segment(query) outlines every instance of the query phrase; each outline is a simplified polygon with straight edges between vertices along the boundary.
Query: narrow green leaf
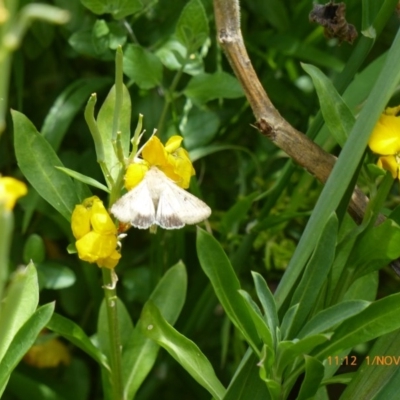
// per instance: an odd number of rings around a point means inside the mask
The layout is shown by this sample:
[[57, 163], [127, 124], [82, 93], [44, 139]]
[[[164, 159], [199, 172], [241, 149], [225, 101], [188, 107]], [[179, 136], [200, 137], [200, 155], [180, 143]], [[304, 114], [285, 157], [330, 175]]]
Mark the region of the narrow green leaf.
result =
[[167, 350], [174, 359], [202, 386], [217, 400], [223, 399], [226, 390], [216, 376], [211, 364], [201, 351], [196, 344], [191, 341], [174, 329], [163, 317], [155, 305], [150, 300], [145, 306], [142, 312], [141, 318], [143, 323], [143, 333], [148, 337], [155, 341], [166, 350]]
[[3, 210], [0, 210], [0, 224], [2, 231], [0, 243], [0, 307], [0, 323], [1, 321], [1, 311], [3, 295], [4, 288], [7, 282], [8, 278], [9, 270], [5, 267], [9, 262], [9, 255], [12, 235], [14, 223], [13, 212], [3, 212]]
[[[142, 334], [143, 326], [142, 319], [139, 319], [135, 328], [133, 334], [123, 350], [122, 359], [122, 368], [124, 375], [124, 389], [126, 398], [133, 398], [154, 364], [159, 350], [159, 345]], [[166, 272], [150, 296], [150, 300], [156, 305], [167, 322], [173, 325], [176, 321], [183, 307], [186, 296], [187, 284], [187, 275], [185, 265], [181, 262], [179, 262]]]
[[57, 170], [55, 167], [64, 167], [51, 146], [37, 131], [33, 125], [26, 116], [16, 111], [12, 111], [12, 115], [14, 126], [14, 139], [15, 151], [19, 167], [25, 176], [39, 194], [58, 211], [65, 219], [69, 220], [75, 205], [79, 203], [74, 184], [71, 179], [62, 172]]
[[204, 43], [207, 38], [208, 38], [209, 32], [208, 22], [204, 7], [201, 0], [190, 0], [183, 9], [178, 21], [175, 32], [177, 39], [181, 41], [187, 48], [189, 52], [193, 52]]
[[232, 99], [242, 97], [244, 94], [243, 90], [236, 78], [225, 72], [219, 71], [212, 74], [204, 73], [192, 77], [185, 89], [184, 94], [195, 102], [202, 104], [206, 103], [209, 101], [221, 98], [225, 98]]
[[0, 376], [0, 387], [2, 387], [8, 379], [11, 373], [25, 354], [34, 343], [40, 331], [44, 328], [51, 317], [54, 310], [54, 303], [49, 303], [37, 309], [16, 333], [1, 361]]
[[355, 316], [343, 322], [332, 337], [328, 345], [317, 354], [318, 358], [321, 359], [331, 356], [341, 350], [347, 349], [361, 343], [367, 342], [389, 332], [400, 328], [400, 320], [398, 317], [400, 310], [400, 294], [394, 294], [374, 302], [363, 311]]
[[0, 343], [0, 363], [10, 344], [19, 330], [29, 319], [35, 311], [37, 307], [39, 299], [39, 291], [37, 273], [34, 264], [30, 263], [26, 268], [19, 269], [15, 272], [7, 289], [1, 306], [0, 323], [1, 328]]
[[54, 313], [49, 321], [46, 326], [49, 329], [70, 341], [73, 344], [82, 350], [90, 356], [104, 368], [109, 369], [108, 363], [106, 358], [104, 354], [96, 347], [94, 345], [86, 334], [79, 325], [68, 319], [56, 313]]
[[359, 300], [351, 300], [349, 301], [345, 301], [321, 311], [317, 314], [309, 321], [306, 323], [297, 336], [299, 338], [303, 338], [310, 335], [325, 332], [332, 329], [341, 322], [358, 314], [371, 304], [371, 302]]
[[320, 384], [324, 376], [324, 367], [322, 363], [316, 359], [305, 354], [305, 377], [301, 385], [299, 393], [296, 400], [307, 400], [313, 398], [318, 390]]
[[73, 170], [67, 168], [61, 167], [55, 167], [59, 170], [63, 172], [69, 176], [77, 180], [86, 184], [97, 188], [106, 192], [106, 193], [110, 193], [110, 188], [109, 190], [106, 186], [92, 178], [88, 176], [79, 173]]
[[267, 324], [262, 317], [261, 313], [256, 303], [252, 299], [250, 295], [244, 290], [239, 290], [239, 292], [243, 297], [245, 299], [248, 310], [251, 317], [257, 330], [259, 336], [265, 345], [272, 349], [274, 348], [274, 344], [271, 332]]
[[310, 75], [312, 79], [317, 92], [321, 108], [322, 114], [331, 134], [339, 144], [343, 147], [352, 128], [355, 122], [355, 118], [346, 103], [336, 90], [332, 82], [325, 76], [321, 70], [314, 66], [309, 64], [302, 64], [303, 69]]
[[162, 77], [162, 66], [161, 62], [154, 54], [142, 47], [136, 44], [128, 45], [124, 53], [124, 57], [123, 70], [126, 75], [137, 84], [140, 89], [150, 89], [160, 84]]
[[219, 243], [212, 236], [198, 227], [197, 232], [197, 251], [201, 267], [210, 280], [215, 292], [225, 311], [232, 322], [239, 329], [255, 352], [258, 352], [258, 345], [260, 342], [258, 335], [244, 300], [238, 292], [240, 285], [239, 281], [228, 258]]

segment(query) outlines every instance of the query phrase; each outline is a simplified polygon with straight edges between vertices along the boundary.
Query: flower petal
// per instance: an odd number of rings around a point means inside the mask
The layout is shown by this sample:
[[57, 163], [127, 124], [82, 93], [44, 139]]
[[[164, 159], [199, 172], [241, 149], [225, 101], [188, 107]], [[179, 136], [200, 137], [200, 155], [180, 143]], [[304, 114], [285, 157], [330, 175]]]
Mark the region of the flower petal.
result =
[[117, 229], [109, 214], [101, 201], [95, 201], [92, 208], [91, 213], [92, 213], [91, 220], [91, 224], [95, 232], [105, 235], [110, 234], [117, 234]]
[[379, 158], [377, 163], [378, 167], [379, 167], [388, 171], [390, 171], [394, 179], [398, 177], [399, 173], [399, 166], [396, 160], [395, 156], [383, 156]]
[[126, 171], [125, 178], [125, 187], [127, 190], [131, 190], [141, 182], [149, 168], [147, 163], [134, 163], [129, 165]]
[[18, 180], [11, 177], [0, 177], [0, 203], [4, 203], [4, 207], [10, 211], [13, 209], [18, 198], [23, 196], [27, 194], [27, 186], [22, 182]]
[[114, 235], [102, 235], [96, 232], [91, 231], [76, 242], [76, 247], [78, 252], [79, 258], [85, 261], [92, 263], [97, 261], [97, 260], [106, 258], [110, 256], [115, 251], [117, 244], [117, 237]]
[[178, 135], [175, 135], [168, 139], [168, 140], [165, 145], [165, 149], [168, 153], [172, 153], [177, 150], [180, 146], [183, 140], [183, 138], [182, 137]]
[[85, 234], [89, 233], [91, 228], [90, 221], [91, 211], [82, 205], [80, 204], [75, 206], [74, 210], [71, 217], [71, 226], [74, 237], [78, 239], [82, 238]]
[[121, 258], [121, 254], [116, 250], [108, 257], [103, 259], [99, 259], [97, 262], [97, 264], [99, 267], [103, 267], [111, 269], [114, 269], [118, 263], [120, 258]]
[[394, 155], [400, 152], [400, 118], [392, 115], [388, 115], [382, 114], [380, 118], [373, 131], [369, 140], [369, 146], [373, 152], [383, 155]]
[[158, 137], [153, 136], [146, 144], [142, 152], [142, 156], [144, 160], [148, 162], [149, 165], [154, 166], [164, 166], [167, 162], [167, 154], [165, 149]]

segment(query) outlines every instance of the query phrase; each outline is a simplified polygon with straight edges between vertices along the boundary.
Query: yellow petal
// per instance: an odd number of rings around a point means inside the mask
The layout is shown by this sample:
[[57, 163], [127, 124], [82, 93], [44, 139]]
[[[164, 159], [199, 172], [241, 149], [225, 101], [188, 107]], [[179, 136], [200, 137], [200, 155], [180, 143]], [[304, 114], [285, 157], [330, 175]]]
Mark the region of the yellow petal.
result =
[[79, 258], [85, 261], [92, 263], [97, 261], [97, 260], [106, 258], [110, 256], [115, 250], [117, 246], [117, 237], [114, 235], [102, 235], [93, 231], [91, 231], [76, 242], [76, 246], [78, 253]]
[[0, 203], [3, 203], [5, 208], [11, 211], [14, 207], [17, 199], [27, 194], [27, 189], [26, 184], [11, 177], [0, 177]]
[[121, 258], [121, 255], [116, 249], [110, 256], [104, 259], [100, 259], [97, 261], [97, 265], [100, 267], [106, 267], [104, 268], [114, 269], [118, 263], [120, 258]]
[[165, 150], [169, 153], [172, 153], [177, 150], [180, 146], [183, 140], [183, 138], [182, 137], [178, 135], [175, 135], [168, 139], [168, 140], [165, 146]]
[[396, 160], [395, 156], [383, 156], [378, 159], [377, 165], [381, 168], [391, 172], [393, 178], [398, 178], [399, 174], [399, 166]]
[[54, 368], [60, 365], [60, 364], [69, 365], [71, 361], [71, 357], [68, 349], [66, 345], [59, 340], [54, 338], [45, 342], [42, 344], [34, 345], [28, 352], [24, 357], [24, 361], [28, 364], [35, 367], [40, 368]]
[[90, 232], [91, 227], [90, 222], [91, 211], [82, 205], [80, 204], [75, 207], [71, 217], [71, 226], [73, 234], [76, 239], [80, 239], [82, 237], [86, 234]]
[[133, 163], [128, 166], [125, 176], [125, 187], [128, 191], [132, 189], [140, 183], [144, 177], [149, 168], [147, 163]]
[[142, 152], [142, 156], [145, 161], [147, 161], [150, 166], [160, 166], [164, 165], [167, 161], [167, 154], [165, 149], [157, 136], [153, 136], [146, 144]]
[[382, 114], [380, 118], [373, 131], [369, 140], [369, 146], [373, 152], [383, 155], [394, 155], [400, 152], [400, 118], [392, 115], [388, 115]]
[[91, 212], [92, 213], [91, 220], [91, 224], [95, 232], [106, 235], [109, 234], [116, 234], [117, 229], [109, 214], [101, 201], [95, 201], [93, 205]]

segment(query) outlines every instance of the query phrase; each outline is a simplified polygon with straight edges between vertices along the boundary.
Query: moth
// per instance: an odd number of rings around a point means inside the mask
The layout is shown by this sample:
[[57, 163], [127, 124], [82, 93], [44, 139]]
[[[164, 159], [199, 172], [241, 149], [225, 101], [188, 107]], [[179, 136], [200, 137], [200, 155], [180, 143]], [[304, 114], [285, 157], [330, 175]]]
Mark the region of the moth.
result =
[[210, 216], [211, 210], [204, 202], [178, 186], [161, 171], [156, 167], [151, 167], [146, 173], [142, 181], [135, 187], [115, 202], [111, 209], [112, 214], [121, 222], [128, 223], [139, 229], [147, 229], [154, 225], [157, 225], [165, 229], [177, 229], [181, 228], [186, 224], [195, 224], [204, 220]]

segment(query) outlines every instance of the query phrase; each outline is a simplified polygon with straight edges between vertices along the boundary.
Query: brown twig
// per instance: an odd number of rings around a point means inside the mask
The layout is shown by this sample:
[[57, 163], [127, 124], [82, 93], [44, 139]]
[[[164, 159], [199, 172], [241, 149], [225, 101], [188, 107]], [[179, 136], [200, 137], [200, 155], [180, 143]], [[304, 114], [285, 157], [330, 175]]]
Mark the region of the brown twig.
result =
[[[320, 182], [325, 183], [336, 161], [336, 157], [326, 152], [302, 133], [290, 125], [280, 114], [272, 103], [260, 82], [247, 53], [240, 27], [240, 10], [238, 0], [214, 0], [214, 9], [217, 31], [217, 38], [235, 74], [242, 86], [255, 116], [256, 120], [255, 126], [267, 137], [280, 148], [297, 163], [317, 178]], [[359, 223], [363, 218], [369, 200], [360, 189], [355, 188], [350, 202], [348, 211], [355, 221]], [[381, 222], [385, 217], [379, 216], [377, 221]]]

